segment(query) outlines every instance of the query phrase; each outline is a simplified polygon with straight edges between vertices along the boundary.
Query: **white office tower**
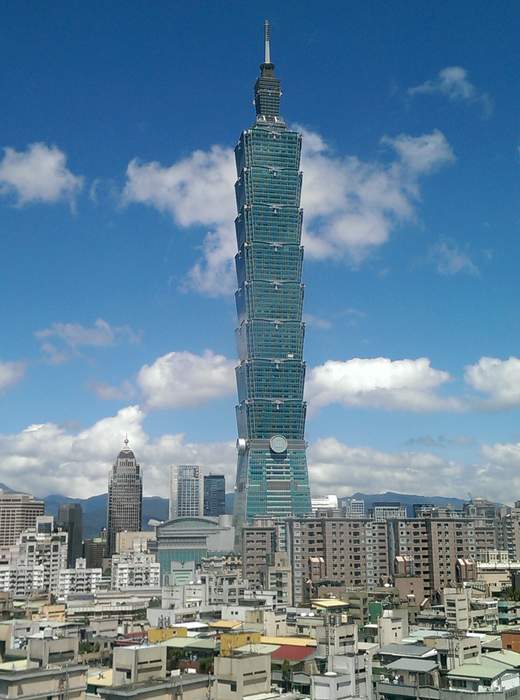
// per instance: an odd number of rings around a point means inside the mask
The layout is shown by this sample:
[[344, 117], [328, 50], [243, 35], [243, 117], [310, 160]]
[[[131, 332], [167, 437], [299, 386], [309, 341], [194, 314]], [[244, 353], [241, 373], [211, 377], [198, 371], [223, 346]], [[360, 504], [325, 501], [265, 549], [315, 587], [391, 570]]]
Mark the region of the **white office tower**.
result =
[[56, 592], [58, 588], [59, 572], [67, 567], [68, 540], [68, 533], [56, 528], [53, 516], [38, 516], [34, 527], [24, 530], [19, 536], [17, 543], [11, 548], [9, 565], [0, 567], [0, 585], [2, 589], [11, 591], [15, 598], [26, 596], [34, 592]]
[[181, 517], [203, 517], [204, 509], [204, 477], [203, 470], [200, 466], [194, 465], [180, 465], [171, 467], [170, 484], [170, 508], [169, 513], [170, 519]]
[[345, 513], [346, 517], [353, 518], [365, 518], [365, 504], [363, 500], [352, 498], [350, 498], [345, 501]]
[[66, 598], [69, 594], [86, 593], [95, 593], [102, 578], [102, 568], [86, 568], [86, 559], [82, 558], [76, 559], [74, 568], [63, 569], [59, 572], [58, 587], [58, 595]]
[[160, 564], [155, 562], [155, 556], [136, 551], [117, 554], [112, 557], [111, 586], [113, 590], [121, 590], [137, 588], [160, 588]]
[[315, 512], [321, 510], [338, 510], [338, 499], [336, 495], [327, 495], [325, 496], [320, 496], [311, 498], [312, 511]]

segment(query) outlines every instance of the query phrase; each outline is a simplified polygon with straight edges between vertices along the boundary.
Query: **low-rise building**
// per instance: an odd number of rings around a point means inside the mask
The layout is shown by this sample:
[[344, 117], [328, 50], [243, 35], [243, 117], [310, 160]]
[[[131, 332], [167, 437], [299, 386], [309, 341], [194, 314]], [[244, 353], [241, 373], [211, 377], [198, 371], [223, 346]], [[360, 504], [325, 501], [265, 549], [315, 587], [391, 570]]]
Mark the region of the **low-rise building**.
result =
[[166, 678], [166, 658], [167, 652], [166, 647], [157, 645], [147, 646], [149, 645], [139, 646], [115, 647], [113, 654], [113, 684], [116, 686], [126, 684], [137, 684]]
[[62, 668], [58, 667], [41, 668], [37, 667], [14, 670], [0, 670], [0, 695], [4, 698], [15, 698], [19, 700], [63, 700], [85, 700], [86, 696], [87, 678], [88, 667], [86, 665], [70, 664]]

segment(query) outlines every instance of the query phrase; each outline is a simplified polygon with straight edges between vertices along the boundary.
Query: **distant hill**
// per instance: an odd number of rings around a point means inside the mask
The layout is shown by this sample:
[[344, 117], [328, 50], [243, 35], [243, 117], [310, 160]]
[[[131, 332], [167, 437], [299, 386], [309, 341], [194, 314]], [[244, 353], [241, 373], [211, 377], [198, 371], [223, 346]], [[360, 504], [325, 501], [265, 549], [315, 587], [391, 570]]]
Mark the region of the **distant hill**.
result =
[[[90, 497], [86, 499], [77, 499], [55, 494], [44, 497], [46, 513], [57, 517], [59, 506], [65, 503], [80, 503], [83, 510], [84, 538], [96, 536], [106, 524], [107, 493]], [[454, 508], [461, 508], [465, 500], [452, 497], [411, 495], [392, 492], [376, 494], [370, 494], [356, 493], [349, 497], [339, 497], [341, 505], [348, 498], [356, 498], [364, 501], [366, 512], [370, 509], [375, 501], [388, 501], [397, 502], [406, 506], [408, 516], [413, 516], [413, 504], [430, 504], [444, 506], [450, 505]], [[169, 499], [157, 496], [143, 497], [143, 529], [149, 529], [147, 524], [150, 519], [164, 520], [168, 518]], [[226, 512], [233, 513], [234, 493], [227, 493], [225, 498]], [[8, 486], [0, 482], [0, 489], [8, 493], [14, 491]]]
[[392, 492], [385, 492], [380, 494], [370, 494], [356, 493], [349, 497], [342, 497], [338, 500], [343, 504], [348, 498], [353, 498], [363, 500], [365, 504], [365, 513], [369, 510], [375, 502], [387, 501], [394, 502], [398, 502], [402, 505], [406, 506], [408, 516], [413, 517], [413, 506], [416, 504], [429, 504], [439, 506], [450, 506], [456, 509], [460, 509], [465, 501], [461, 499], [453, 497], [431, 496], [426, 496], [403, 494]]
[[[77, 503], [81, 504], [83, 511], [83, 522], [84, 538], [95, 537], [106, 524], [107, 506], [107, 494], [101, 494], [85, 499], [76, 499], [58, 495], [51, 495], [44, 497], [46, 514], [57, 516], [60, 505], [66, 503]], [[152, 497], [143, 497], [143, 525], [144, 529], [149, 529], [147, 524], [150, 519], [165, 520], [168, 518], [168, 499], [154, 496]]]

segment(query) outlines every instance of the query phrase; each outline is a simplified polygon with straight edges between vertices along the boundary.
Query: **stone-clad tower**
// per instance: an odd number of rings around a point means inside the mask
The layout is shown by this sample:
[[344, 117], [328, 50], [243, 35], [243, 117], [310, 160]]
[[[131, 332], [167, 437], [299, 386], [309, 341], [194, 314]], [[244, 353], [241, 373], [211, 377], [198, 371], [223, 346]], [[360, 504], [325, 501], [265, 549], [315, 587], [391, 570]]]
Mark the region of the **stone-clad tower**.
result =
[[107, 527], [108, 557], [115, 553], [116, 534], [121, 531], [140, 531], [142, 527], [142, 478], [140, 469], [133, 451], [128, 448], [128, 439], [125, 439], [125, 447], [119, 453], [110, 473], [108, 488]]
[[301, 282], [303, 255], [301, 244], [302, 214], [300, 207], [302, 176], [300, 171], [301, 135], [289, 129], [280, 115], [280, 82], [275, 76], [270, 54], [269, 23], [265, 23], [265, 59], [255, 86], [256, 121], [253, 126], [243, 132], [235, 151], [238, 180], [235, 185], [238, 215], [235, 222], [238, 248], [236, 263], [238, 286], [236, 301], [238, 319], [237, 340], [240, 363], [236, 370], [239, 403], [237, 407], [238, 439], [238, 461], [235, 500], [235, 520], [237, 526], [256, 517], [284, 517], [306, 513], [311, 509], [304, 433], [306, 406], [303, 400], [305, 369], [303, 358], [304, 325], [302, 321], [303, 287]]

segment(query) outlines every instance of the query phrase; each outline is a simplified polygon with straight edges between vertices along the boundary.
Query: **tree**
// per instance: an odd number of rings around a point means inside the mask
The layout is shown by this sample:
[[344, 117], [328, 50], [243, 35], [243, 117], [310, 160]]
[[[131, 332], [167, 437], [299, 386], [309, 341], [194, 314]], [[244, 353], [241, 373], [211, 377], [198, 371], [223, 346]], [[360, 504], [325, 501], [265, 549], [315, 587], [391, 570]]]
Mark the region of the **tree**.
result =
[[282, 677], [284, 684], [284, 690], [290, 690], [291, 684], [291, 675], [292, 677], [290, 662], [286, 659], [284, 659], [282, 665]]

